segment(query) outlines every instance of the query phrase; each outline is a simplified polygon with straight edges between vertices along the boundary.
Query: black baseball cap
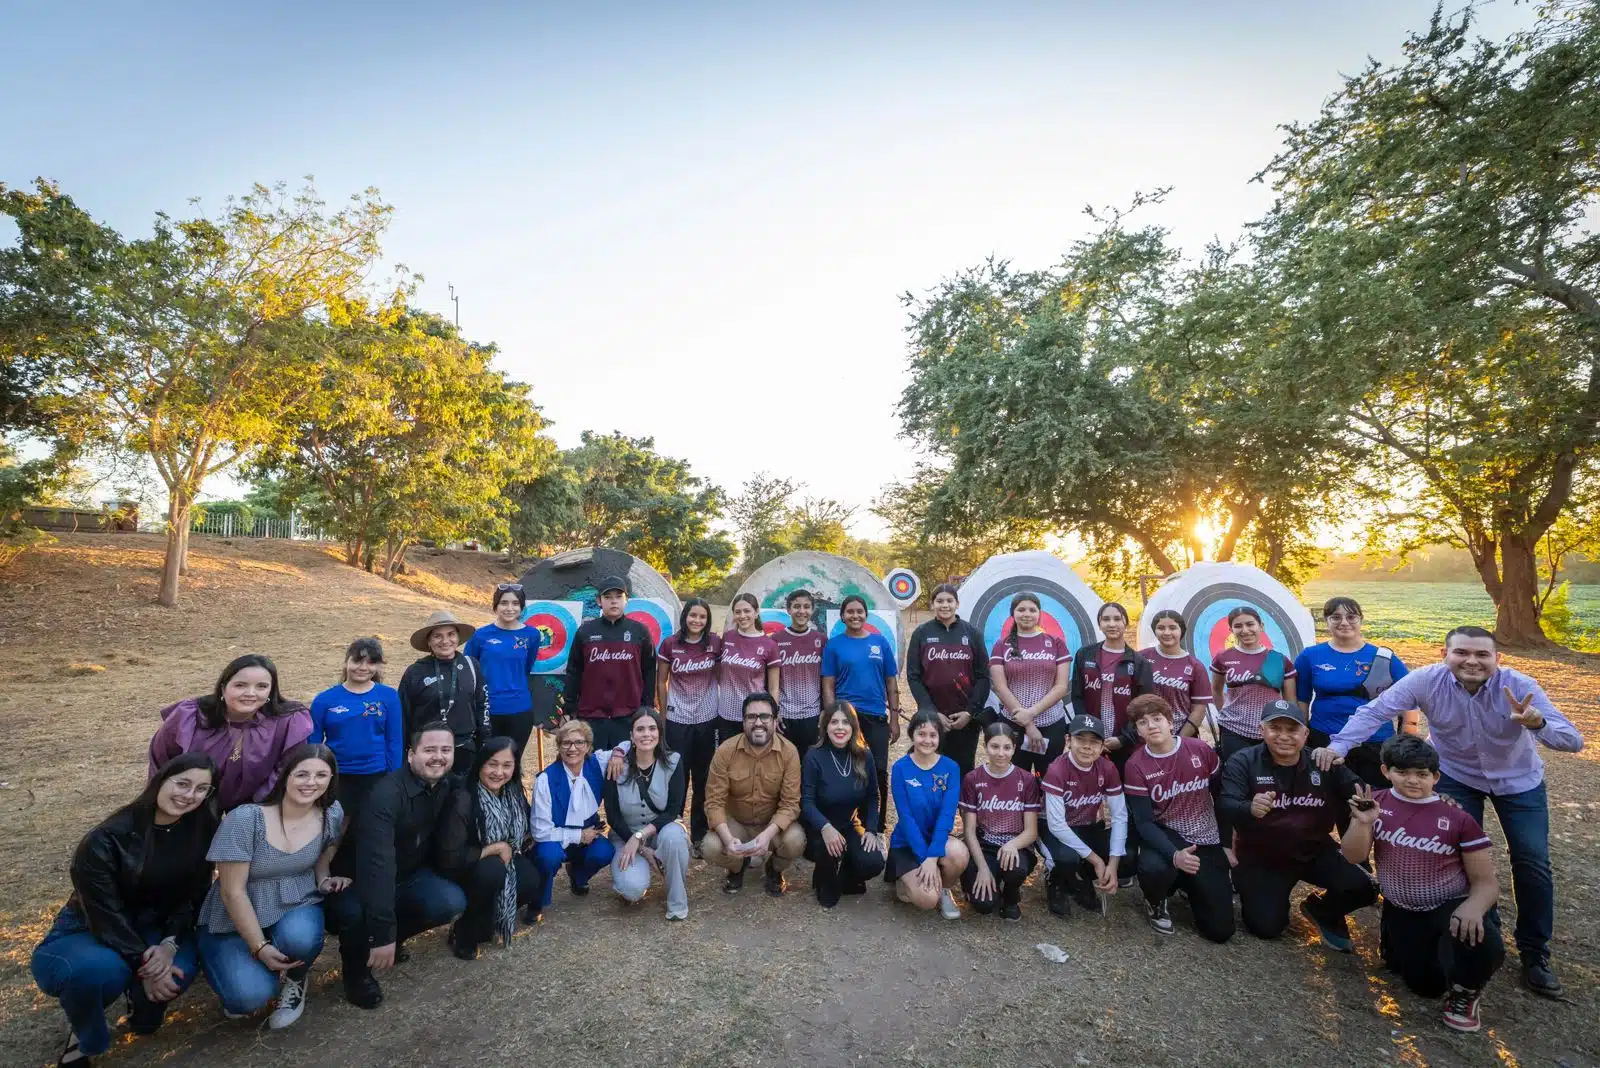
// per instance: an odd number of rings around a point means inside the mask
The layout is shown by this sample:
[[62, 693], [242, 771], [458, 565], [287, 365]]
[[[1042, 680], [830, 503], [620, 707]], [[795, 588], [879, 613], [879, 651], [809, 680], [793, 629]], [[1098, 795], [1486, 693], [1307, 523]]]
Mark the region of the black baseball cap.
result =
[[620, 590], [626, 594], [628, 590], [627, 582], [621, 577], [614, 575], [602, 576], [596, 585], [598, 594], [602, 595], [612, 590]]
[[1307, 726], [1307, 720], [1305, 712], [1295, 703], [1280, 699], [1268, 703], [1262, 710], [1260, 718], [1262, 723], [1275, 719], [1289, 719], [1302, 726]]
[[1098, 718], [1085, 715], [1081, 715], [1072, 717], [1067, 728], [1068, 735], [1075, 735], [1081, 733], [1091, 733], [1100, 738], [1104, 739], [1104, 727], [1102, 721]]

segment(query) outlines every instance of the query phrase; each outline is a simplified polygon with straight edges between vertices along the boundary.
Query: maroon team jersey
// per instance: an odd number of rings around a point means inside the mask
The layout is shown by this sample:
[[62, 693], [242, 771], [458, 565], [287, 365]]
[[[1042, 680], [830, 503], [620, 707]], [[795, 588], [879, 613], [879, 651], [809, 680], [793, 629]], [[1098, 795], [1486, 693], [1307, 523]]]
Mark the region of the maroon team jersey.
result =
[[922, 681], [936, 710], [945, 715], [953, 715], [966, 711], [977, 672], [987, 670], [981, 648], [973, 648], [973, 634], [966, 633], [972, 628], [953, 627], [950, 631], [926, 636], [920, 650]]
[[779, 649], [771, 637], [765, 634], [753, 636], [741, 635], [735, 630], [729, 630], [724, 634], [717, 681], [719, 716], [723, 719], [741, 723], [743, 701], [748, 694], [766, 690], [766, 669], [779, 662]]
[[1083, 673], [1084, 709], [1088, 714], [1100, 719], [1105, 738], [1115, 737], [1126, 721], [1126, 709], [1133, 696], [1133, 675], [1126, 675], [1118, 681], [1116, 670], [1124, 655], [1121, 651], [1107, 651], [1102, 648], [1098, 653], [1096, 666]]
[[657, 655], [663, 665], [670, 665], [666, 715], [667, 720], [685, 724], [696, 724], [708, 722], [716, 718], [718, 712], [716, 678], [722, 643], [720, 636], [709, 633], [703, 641], [687, 642], [678, 634], [662, 639]]
[[999, 777], [992, 775], [985, 764], [981, 763], [964, 777], [958, 807], [976, 819], [979, 838], [986, 844], [999, 847], [1021, 834], [1024, 828], [1024, 813], [1042, 811], [1042, 794], [1036, 777], [1012, 764], [1006, 775]]
[[1468, 895], [1469, 883], [1461, 855], [1490, 847], [1490, 841], [1478, 822], [1464, 811], [1432, 795], [1424, 801], [1410, 801], [1387, 789], [1377, 791], [1373, 796], [1379, 807], [1379, 816], [1373, 827], [1375, 867], [1385, 904], [1413, 911], [1426, 911]]
[[1129, 757], [1124, 768], [1124, 788], [1129, 797], [1148, 797], [1154, 809], [1156, 822], [1180, 836], [1186, 843], [1196, 845], [1218, 845], [1220, 840], [1210, 782], [1221, 766], [1215, 750], [1197, 738], [1177, 738], [1178, 745], [1173, 751], [1159, 756], [1150, 752], [1148, 746], [1140, 746]]
[[1122, 782], [1112, 761], [1101, 755], [1086, 769], [1077, 763], [1071, 752], [1066, 751], [1051, 763], [1042, 781], [1042, 791], [1063, 799], [1068, 826], [1085, 826], [1100, 822], [1100, 809], [1106, 798], [1123, 794]]
[[828, 636], [814, 626], [802, 634], [785, 627], [769, 635], [779, 651], [780, 688], [779, 711], [783, 719], [803, 719], [819, 716], [821, 709], [821, 659]]
[[[1258, 740], [1262, 737], [1260, 713], [1268, 702], [1282, 698], [1281, 691], [1258, 680], [1263, 665], [1271, 651], [1263, 648], [1249, 653], [1230, 646], [1215, 656], [1211, 669], [1225, 677], [1225, 703], [1218, 713], [1219, 725], [1240, 736]], [[1284, 678], [1289, 679], [1297, 676], [1292, 661], [1285, 659]]]
[[1156, 648], [1147, 648], [1139, 652], [1152, 666], [1155, 692], [1165, 699], [1173, 711], [1175, 733], [1190, 716], [1193, 701], [1212, 701], [1213, 693], [1209, 671], [1196, 657], [1187, 653], [1175, 658], [1164, 655]]
[[[1058, 665], [1071, 660], [1066, 643], [1043, 630], [1031, 636], [1017, 635], [1017, 648], [1013, 650], [1011, 637], [1003, 637], [994, 643], [988, 663], [1002, 666], [1008, 687], [1023, 707], [1030, 707], [1042, 699], [1054, 685]], [[1064, 715], [1064, 706], [1059, 700], [1035, 719], [1034, 724], [1041, 728], [1058, 722]], [[1002, 706], [1002, 715], [1009, 717]]]

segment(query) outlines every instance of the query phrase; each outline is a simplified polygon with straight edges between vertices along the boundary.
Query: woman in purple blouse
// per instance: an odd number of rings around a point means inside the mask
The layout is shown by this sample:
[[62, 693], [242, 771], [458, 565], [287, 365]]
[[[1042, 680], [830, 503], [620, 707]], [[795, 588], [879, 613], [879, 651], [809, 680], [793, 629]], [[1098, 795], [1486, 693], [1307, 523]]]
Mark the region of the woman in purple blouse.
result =
[[223, 812], [247, 802], [262, 802], [274, 784], [282, 753], [309, 738], [313, 726], [307, 705], [281, 697], [276, 666], [265, 655], [249, 654], [232, 660], [223, 670], [212, 693], [173, 704], [161, 711], [163, 721], [149, 745], [149, 775], [153, 778], [160, 767], [175, 756], [187, 752], [207, 752], [221, 769], [214, 790]]

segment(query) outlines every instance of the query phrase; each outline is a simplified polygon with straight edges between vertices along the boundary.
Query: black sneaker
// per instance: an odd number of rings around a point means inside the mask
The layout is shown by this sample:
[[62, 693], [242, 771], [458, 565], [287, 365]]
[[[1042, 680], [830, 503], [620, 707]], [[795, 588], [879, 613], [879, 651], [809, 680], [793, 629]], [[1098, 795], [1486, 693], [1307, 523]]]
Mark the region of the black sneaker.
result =
[[375, 1009], [383, 1002], [383, 992], [379, 983], [369, 970], [363, 969], [354, 975], [347, 969], [344, 978], [344, 988], [346, 999], [359, 1008], [370, 1010]]
[[1070, 917], [1070, 896], [1066, 887], [1052, 878], [1046, 882], [1047, 906], [1050, 913], [1063, 918]]
[[1543, 997], [1558, 999], [1564, 996], [1564, 987], [1551, 968], [1548, 956], [1542, 955], [1530, 955], [1524, 958], [1522, 972], [1524, 985], [1532, 992]]
[[764, 890], [769, 896], [781, 897], [786, 890], [786, 882], [783, 874], [772, 867], [769, 862], [765, 867], [763, 885]]
[[459, 923], [453, 925], [449, 933], [449, 942], [454, 956], [458, 959], [470, 961], [476, 960], [478, 955], [478, 943], [464, 936]]
[[589, 892], [589, 888], [586, 884], [582, 885], [574, 884], [571, 887], [571, 891], [574, 896], [586, 896]]
[[163, 1003], [152, 1003], [141, 997], [137, 999], [130, 996], [126, 1025], [128, 1031], [136, 1035], [147, 1036], [155, 1034], [162, 1025], [167, 1005]]
[[1019, 922], [1023, 916], [1019, 906], [1014, 903], [1002, 903], [998, 911], [1002, 920], [1013, 922]]
[[92, 1059], [80, 1052], [78, 1039], [74, 1031], [69, 1030], [65, 1044], [58, 1060], [58, 1068], [92, 1068]]
[[745, 873], [745, 868], [741, 867], [740, 871], [727, 873], [722, 889], [725, 894], [732, 895], [738, 894], [743, 888]]
[[1132, 873], [1121, 873], [1118, 878], [1118, 883], [1119, 889], [1125, 890], [1130, 889], [1135, 885], [1136, 879], [1136, 874]]
[[1147, 904], [1147, 919], [1151, 927], [1158, 933], [1165, 935], [1173, 935], [1174, 928], [1167, 901], [1165, 899], [1155, 904]]
[[522, 917], [523, 923], [530, 926], [538, 926], [542, 921], [542, 906], [538, 904], [530, 904], [524, 909]]
[[1081, 880], [1072, 895], [1072, 900], [1085, 910], [1092, 913], [1102, 911], [1100, 896], [1094, 884], [1086, 880]]
[[1347, 917], [1342, 914], [1336, 917], [1325, 917], [1320, 907], [1320, 897], [1307, 897], [1301, 901], [1300, 910], [1316, 927], [1324, 944], [1336, 951], [1349, 954], [1353, 952], [1353, 941], [1350, 935]]

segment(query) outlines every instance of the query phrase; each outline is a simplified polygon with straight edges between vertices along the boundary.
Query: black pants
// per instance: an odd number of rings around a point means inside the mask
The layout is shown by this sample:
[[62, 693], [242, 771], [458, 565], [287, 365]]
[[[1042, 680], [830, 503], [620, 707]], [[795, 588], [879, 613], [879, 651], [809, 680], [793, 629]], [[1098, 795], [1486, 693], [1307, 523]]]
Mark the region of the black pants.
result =
[[[497, 856], [482, 857], [456, 876], [455, 880], [467, 896], [467, 906], [455, 925], [454, 936], [457, 944], [473, 946], [491, 939], [494, 935], [496, 905], [503, 888], [506, 866]], [[513, 852], [513, 866], [516, 874], [518, 907], [523, 907], [540, 901], [543, 881], [540, 871], [527, 856], [520, 852]]]
[[694, 724], [678, 723], [668, 720], [665, 725], [667, 746], [687, 762], [688, 783], [691, 789], [690, 812], [690, 842], [701, 842], [708, 830], [705, 808], [706, 785], [710, 762], [717, 747], [717, 720]]
[[[1094, 867], [1074, 850], [1058, 840], [1045, 825], [1040, 827], [1040, 844], [1049, 851], [1053, 864], [1050, 881], [1085, 902], [1096, 893]], [[1110, 827], [1101, 821], [1085, 825], [1072, 827], [1073, 832], [1098, 856], [1109, 862]]]
[[1001, 905], [1016, 905], [1020, 902], [1021, 887], [1032, 872], [1037, 862], [1037, 855], [1033, 849], [1019, 850], [1017, 867], [1006, 871], [1001, 868], [998, 848], [986, 842], [981, 845], [983, 857], [996, 884], [997, 893], [986, 899], [978, 899], [973, 896], [973, 889], [979, 874], [977, 860], [971, 860], [961, 877], [961, 885], [968, 902], [977, 913], [988, 915]]
[[471, 774], [472, 767], [475, 761], [477, 749], [476, 739], [473, 735], [463, 738], [457, 738], [454, 743], [454, 751], [451, 774], [462, 780]]
[[[508, 715], [490, 715], [491, 728], [495, 736], [509, 737], [516, 743], [515, 752], [516, 775], [520, 779], [523, 757], [534, 727], [534, 712], [530, 709], [525, 711]], [[535, 772], [542, 769], [534, 768]]]
[[1299, 881], [1324, 889], [1312, 906], [1319, 916], [1333, 919], [1376, 902], [1377, 892], [1368, 874], [1345, 858], [1330, 838], [1313, 859], [1302, 863], [1288, 862], [1270, 866], [1243, 857], [1234, 872], [1234, 884], [1239, 894], [1244, 927], [1254, 936], [1267, 939], [1277, 938], [1287, 929], [1290, 919], [1290, 892]]
[[1410, 911], [1384, 903], [1381, 919], [1381, 952], [1387, 966], [1398, 973], [1411, 990], [1424, 997], [1439, 997], [1455, 984], [1471, 990], [1481, 990], [1503, 963], [1505, 951], [1500, 922], [1495, 910], [1489, 910], [1484, 919], [1484, 938], [1476, 947], [1456, 939], [1449, 931], [1450, 916], [1464, 899], [1455, 899], [1426, 912]]
[[780, 727], [784, 735], [798, 750], [803, 761], [805, 752], [816, 744], [819, 735], [821, 715], [802, 718], [780, 719]]
[[940, 746], [940, 753], [951, 758], [959, 767], [963, 777], [974, 768], [978, 741], [981, 735], [982, 727], [975, 718], [964, 727], [944, 733]]
[[1229, 864], [1221, 846], [1201, 845], [1195, 850], [1201, 864], [1199, 870], [1191, 875], [1180, 871], [1147, 843], [1141, 845], [1138, 857], [1138, 875], [1141, 889], [1148, 902], [1163, 901], [1179, 889], [1185, 891], [1194, 914], [1197, 929], [1202, 936], [1216, 943], [1226, 942], [1235, 932]]
[[823, 907], [834, 907], [845, 893], [864, 893], [866, 881], [878, 876], [885, 867], [885, 854], [863, 848], [861, 832], [852, 824], [841, 828], [836, 827], [845, 839], [846, 848], [839, 858], [829, 855], [820, 832], [807, 828], [806, 856], [813, 864], [812, 886], [818, 901]]
[[[1124, 745], [1112, 752], [1106, 754], [1112, 761], [1118, 773], [1119, 779], [1125, 781], [1125, 767], [1127, 761], [1135, 750], [1143, 742], [1135, 742], [1133, 746]], [[1137, 824], [1129, 817], [1126, 834], [1125, 857], [1137, 858], [1139, 854], [1140, 840]], [[1132, 874], [1132, 870], [1126, 870], [1126, 863], [1119, 866], [1119, 877]], [[1107, 854], [1097, 849], [1104, 859]], [[1223, 837], [1225, 843], [1229, 840]]]
[[[1381, 743], [1368, 741], [1353, 748], [1345, 757], [1345, 766], [1364, 782], [1375, 789], [1387, 788], [1391, 785], [1381, 771]], [[1332, 736], [1310, 727], [1306, 747], [1307, 751], [1328, 746]], [[1341, 813], [1340, 829], [1342, 833], [1349, 821], [1348, 812]]]
[[[1261, 744], [1261, 740], [1245, 737], [1218, 725], [1217, 753], [1224, 766], [1230, 757], [1236, 753], [1255, 745]], [[1226, 819], [1219, 807], [1217, 813], [1220, 838], [1223, 845], [1231, 848], [1233, 840], [1233, 826]]]
[[349, 829], [357, 826], [357, 819], [366, 806], [369, 795], [378, 782], [384, 778], [387, 773], [355, 774], [340, 772], [337, 781], [338, 799], [344, 811], [345, 828]]
[[887, 717], [861, 713], [858, 717], [862, 732], [874, 760], [879, 797], [879, 817], [878, 826], [866, 828], [877, 833], [883, 833], [889, 804], [889, 760], [888, 756], [889, 732]]
[[590, 725], [594, 738], [594, 748], [596, 752], [613, 749], [622, 742], [629, 739], [631, 730], [631, 715], [620, 717], [586, 718], [582, 721]]
[[1019, 729], [1018, 745], [1014, 757], [1014, 762], [1017, 766], [1038, 776], [1042, 776], [1051, 762], [1063, 752], [1065, 747], [1067, 720], [1063, 719], [1039, 729], [1047, 741], [1046, 751], [1042, 754], [1025, 752], [1022, 747], [1022, 737], [1024, 732]]

